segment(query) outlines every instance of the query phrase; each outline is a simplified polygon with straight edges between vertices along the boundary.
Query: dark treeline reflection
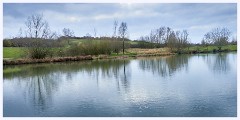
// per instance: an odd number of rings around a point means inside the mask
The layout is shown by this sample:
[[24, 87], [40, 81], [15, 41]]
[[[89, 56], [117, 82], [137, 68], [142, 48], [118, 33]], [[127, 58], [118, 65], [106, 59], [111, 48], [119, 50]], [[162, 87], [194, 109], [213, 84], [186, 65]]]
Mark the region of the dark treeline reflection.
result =
[[184, 68], [187, 70], [188, 70], [188, 63], [190, 56], [188, 55], [176, 55], [176, 56], [158, 57], [156, 57], [148, 59], [142, 59], [139, 61], [139, 65], [141, 69], [150, 71], [154, 74], [157, 74], [163, 77], [171, 76], [172, 75], [177, 71], [179, 71]]
[[11, 79], [14, 78], [26, 78], [36, 76], [40, 76], [45, 75], [43, 76], [53, 73], [68, 73], [68, 74], [80, 72], [87, 72], [88, 74], [92, 74], [96, 72], [101, 72], [103, 76], [111, 77], [112, 76], [118, 77], [121, 69], [128, 65], [129, 64], [129, 60], [103, 60], [101, 61], [89, 61], [75, 62], [63, 63], [43, 64], [22, 65], [15, 65], [3, 66], [3, 78]]
[[[79, 73], [86, 73], [90, 76], [94, 76], [97, 84], [105, 78], [115, 78], [117, 84], [118, 90], [127, 90], [129, 86], [128, 77], [129, 79], [130, 69], [128, 66], [130, 60], [104, 60], [100, 61], [92, 61], [74, 62], [64, 63], [44, 64], [24, 65], [8, 66], [4, 66], [3, 72], [3, 76], [4, 80], [16, 80], [19, 85], [24, 91], [25, 100], [33, 104], [36, 108], [37, 112], [45, 110], [51, 103], [52, 99], [52, 95], [58, 90], [59, 86], [63, 80], [70, 80], [75, 77], [71, 77]], [[66, 75], [66, 77], [63, 76]]]
[[224, 53], [221, 53], [217, 54], [207, 54], [202, 56], [204, 60], [207, 64], [210, 69], [210, 71], [211, 69], [213, 73], [227, 73], [230, 69], [229, 57], [226, 55], [230, 55], [231, 54]]

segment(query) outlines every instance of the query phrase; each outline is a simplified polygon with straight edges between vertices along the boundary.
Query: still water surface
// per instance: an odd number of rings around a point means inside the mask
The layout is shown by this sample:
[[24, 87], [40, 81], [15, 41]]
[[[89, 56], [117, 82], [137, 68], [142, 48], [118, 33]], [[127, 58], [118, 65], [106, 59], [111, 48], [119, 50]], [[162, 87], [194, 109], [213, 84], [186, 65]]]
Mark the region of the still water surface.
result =
[[11, 116], [53, 116], [58, 117], [62, 116], [66, 117], [101, 116], [149, 116], [164, 117], [168, 116], [172, 117], [191, 116], [195, 117], [212, 116], [218, 117], [221, 116], [229, 116], [233, 117], [237, 116], [237, 53], [223, 53], [221, 54], [213, 54], [185, 55], [160, 57], [142, 58], [126, 60], [110, 60], [88, 61], [62, 63], [8, 66], [4, 66], [3, 75], [3, 113], [4, 117]]

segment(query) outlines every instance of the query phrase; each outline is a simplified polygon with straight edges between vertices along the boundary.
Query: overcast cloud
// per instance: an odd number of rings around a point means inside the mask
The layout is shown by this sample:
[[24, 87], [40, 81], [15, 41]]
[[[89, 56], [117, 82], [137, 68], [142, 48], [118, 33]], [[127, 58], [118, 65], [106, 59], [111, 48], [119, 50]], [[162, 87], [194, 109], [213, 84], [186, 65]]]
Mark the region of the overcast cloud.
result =
[[189, 3], [181, 4], [177, 3], [165, 4], [144, 4], [140, 3], [128, 4], [106, 3], [90, 4], [73, 4], [53, 3], [39, 4], [3, 3], [3, 37], [6, 38], [12, 37], [17, 35], [20, 28], [24, 30], [25, 26], [24, 23], [29, 15], [39, 13], [44, 15], [44, 17], [48, 22], [52, 31], [56, 31], [57, 33], [61, 34], [63, 28], [70, 28], [75, 32], [75, 36], [83, 36], [89, 33], [93, 35], [95, 27], [97, 31], [97, 36], [111, 36], [113, 33], [113, 23], [116, 18], [119, 22], [123, 21], [127, 22], [129, 33], [129, 38], [134, 40], [139, 38], [140, 36], [149, 34], [150, 30], [164, 26], [172, 27], [175, 30], [181, 30], [185, 29], [189, 31], [191, 42], [197, 43], [200, 42], [205, 33], [216, 27], [227, 27], [232, 32], [232, 36], [236, 37], [237, 25], [237, 4], [231, 3], [232, 4], [221, 3], [217, 4], [209, 3], [195, 3], [191, 4]]

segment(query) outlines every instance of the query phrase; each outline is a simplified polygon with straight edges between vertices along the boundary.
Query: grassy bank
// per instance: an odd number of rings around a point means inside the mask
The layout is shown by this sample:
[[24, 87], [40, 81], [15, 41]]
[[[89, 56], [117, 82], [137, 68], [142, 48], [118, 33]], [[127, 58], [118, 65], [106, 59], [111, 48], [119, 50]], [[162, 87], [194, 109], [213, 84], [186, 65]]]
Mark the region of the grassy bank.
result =
[[[157, 56], [162, 56], [173, 55], [173, 53], [169, 52], [168, 48], [148, 49], [130, 48], [125, 51], [125, 55], [121, 52], [117, 54], [118, 53], [112, 53], [109, 55], [103, 55], [105, 54], [99, 55], [95, 55], [89, 56], [91, 55], [86, 56], [68, 57], [54, 57], [50, 58], [50, 57], [43, 59], [37, 59], [21, 58], [21, 56], [17, 57], [19, 58], [4, 59], [3, 61], [3, 65], [10, 65], [25, 64], [44, 63], [58, 62], [77, 61], [85, 60], [100, 59], [122, 59], [134, 57], [138, 57]], [[23, 54], [25, 53], [26, 54], [28, 53], [20, 51], [23, 50], [27, 49], [25, 48], [4, 48], [5, 51], [9, 51], [3, 53], [8, 53], [12, 50], [17, 53], [21, 53], [22, 52], [23, 56], [28, 56]], [[14, 55], [15, 54], [11, 54], [12, 56], [13, 57]], [[9, 54], [8, 56], [10, 56], [9, 58], [11, 57]]]
[[4, 47], [3, 50], [3, 58], [8, 58], [15, 59], [22, 58], [26, 56], [26, 51], [27, 49], [23, 47]]
[[75, 57], [58, 57], [54, 58], [38, 59], [24, 59], [8, 60], [3, 60], [3, 65], [12, 65], [25, 64], [29, 64], [42, 63], [46, 63], [59, 62], [74, 61], [88, 60], [92, 60], [93, 59], [92, 56], [77, 56]]
[[[218, 50], [218, 47], [216, 46], [191, 46], [193, 47], [188, 48], [190, 49], [186, 48], [185, 51], [197, 51], [201, 53], [210, 53], [214, 51], [214, 50]], [[225, 51], [237, 51], [237, 45], [225, 45], [227, 46], [223, 46], [221, 49]]]
[[[100, 59], [120, 59], [132, 57], [139, 57], [158, 56], [162, 56], [173, 55], [177, 53], [170, 52], [170, 49], [165, 47], [165, 48], [142, 49], [140, 48], [132, 48], [126, 49], [125, 54], [121, 52], [117, 53], [112, 52], [111, 54], [107, 54], [93, 55], [86, 57], [86, 55], [81, 55], [69, 57], [70, 56], [63, 56], [59, 57], [59, 52], [68, 49], [67, 47], [57, 48], [51, 48], [53, 53], [52, 52], [53, 55], [44, 59], [30, 59], [26, 56], [28, 56], [27, 48], [19, 47], [4, 47], [3, 50], [3, 59], [4, 57], [3, 63], [4, 65], [21, 64], [41, 63], [56, 62], [75, 61], [85, 60]], [[219, 50], [217, 46], [207, 46], [209, 47], [203, 46], [191, 46], [193, 47], [186, 48], [183, 53], [211, 53], [215, 50]], [[228, 45], [222, 47], [222, 50], [229, 51], [237, 51], [237, 45]]]

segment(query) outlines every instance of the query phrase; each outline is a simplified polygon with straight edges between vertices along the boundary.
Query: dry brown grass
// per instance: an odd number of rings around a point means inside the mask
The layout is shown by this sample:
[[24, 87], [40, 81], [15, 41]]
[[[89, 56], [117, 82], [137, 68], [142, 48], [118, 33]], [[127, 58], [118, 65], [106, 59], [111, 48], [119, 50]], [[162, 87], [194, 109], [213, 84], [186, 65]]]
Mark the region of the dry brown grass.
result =
[[147, 49], [133, 48], [131, 48], [126, 51], [128, 52], [137, 54], [137, 56], [157, 56], [160, 55], [158, 56], [167, 55], [172, 55], [173, 53], [172, 54], [168, 48], [161, 48]]

